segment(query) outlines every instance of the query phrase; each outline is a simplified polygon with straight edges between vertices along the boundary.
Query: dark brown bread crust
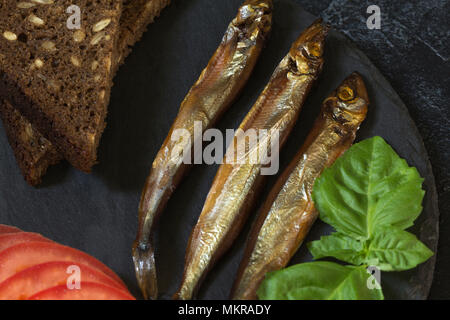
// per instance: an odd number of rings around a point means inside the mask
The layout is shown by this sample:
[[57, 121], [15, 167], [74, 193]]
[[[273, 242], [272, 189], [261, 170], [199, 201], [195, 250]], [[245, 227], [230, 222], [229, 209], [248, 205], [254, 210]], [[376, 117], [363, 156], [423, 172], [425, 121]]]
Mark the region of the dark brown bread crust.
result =
[[131, 47], [138, 41], [140, 40], [148, 25], [153, 22], [156, 17], [158, 17], [163, 9], [170, 4], [171, 0], [124, 0], [124, 8], [121, 19], [121, 32], [119, 38], [119, 48], [122, 48], [122, 51], [118, 58], [118, 65], [122, 64], [124, 60], [131, 51]]
[[25, 179], [29, 184], [34, 185], [40, 182], [42, 176], [50, 165], [58, 163], [62, 157], [51, 144], [50, 142], [41, 135], [36, 135], [30, 123], [24, 119], [16, 109], [9, 103], [5, 101], [0, 101], [0, 116], [2, 119], [8, 139], [16, 158], [16, 160], [23, 174]]
[[[39, 184], [48, 167], [60, 161], [62, 157], [57, 151], [55, 147], [36, 130], [34, 130], [27, 120], [22, 117], [19, 112], [12, 107], [8, 102], [6, 105], [0, 102], [0, 117], [2, 118], [6, 132], [20, 168], [27, 182], [32, 185]], [[120, 21], [120, 31], [117, 54], [114, 60], [113, 67], [114, 73], [120, 64], [122, 64], [124, 59], [131, 51], [131, 47], [140, 39], [148, 24], [153, 22], [154, 18], [158, 16], [163, 8], [169, 4], [171, 0], [139, 0], [131, 1], [125, 0], [122, 15]], [[26, 128], [27, 135], [22, 134]]]

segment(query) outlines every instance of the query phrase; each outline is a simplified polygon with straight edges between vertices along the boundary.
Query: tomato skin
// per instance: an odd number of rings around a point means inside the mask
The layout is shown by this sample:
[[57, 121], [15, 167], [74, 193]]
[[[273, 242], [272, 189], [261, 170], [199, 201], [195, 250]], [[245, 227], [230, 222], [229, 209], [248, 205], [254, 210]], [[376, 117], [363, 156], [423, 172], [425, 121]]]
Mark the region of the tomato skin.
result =
[[7, 249], [12, 246], [16, 245], [17, 244], [28, 242], [48, 242], [52, 243], [54, 242], [50, 240], [37, 233], [21, 232], [17, 232], [15, 233], [10, 233], [0, 234], [0, 252]]
[[129, 294], [125, 289], [103, 273], [87, 266], [71, 262], [53, 261], [30, 267], [16, 274], [0, 283], [0, 300], [25, 300], [37, 293], [59, 285], [66, 285], [71, 274], [67, 272], [69, 267], [76, 265], [80, 268], [80, 278], [81, 282], [88, 282], [97, 283], [112, 287]]
[[10, 233], [14, 233], [23, 232], [21, 229], [11, 226], [0, 224], [0, 234]]
[[81, 289], [68, 289], [66, 285], [61, 285], [50, 288], [40, 292], [30, 297], [29, 300], [135, 300], [135, 298], [128, 294], [115, 288], [106, 286], [101, 284], [88, 282], [81, 282]]
[[[29, 299], [36, 300], [135, 300], [122, 281], [114, 272], [101, 262], [88, 254], [70, 247], [58, 244], [36, 233], [24, 232], [18, 228], [0, 224], [0, 300], [25, 300]], [[75, 272], [79, 272], [81, 289], [69, 289], [67, 284], [77, 277], [70, 268], [74, 266], [78, 267]]]
[[0, 283], [12, 276], [16, 273], [33, 266], [47, 262], [56, 261], [70, 261], [76, 264], [79, 263], [90, 267], [104, 273], [112, 279], [119, 285], [126, 289], [126, 287], [120, 278], [110, 269], [98, 260], [81, 251], [55, 243], [37, 242], [27, 242], [12, 246], [7, 249], [0, 252]]

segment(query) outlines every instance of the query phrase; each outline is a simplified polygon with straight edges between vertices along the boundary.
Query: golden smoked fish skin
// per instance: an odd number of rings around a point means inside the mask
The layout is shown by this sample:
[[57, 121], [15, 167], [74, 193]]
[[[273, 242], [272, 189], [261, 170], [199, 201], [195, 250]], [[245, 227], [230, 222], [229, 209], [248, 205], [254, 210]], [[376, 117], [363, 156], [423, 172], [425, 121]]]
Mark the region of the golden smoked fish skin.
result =
[[293, 160], [278, 180], [261, 209], [251, 231], [231, 294], [231, 298], [239, 300], [257, 299], [256, 291], [267, 272], [278, 270], [286, 266], [303, 241], [319, 214], [315, 209], [311, 196], [314, 183], [325, 168], [331, 166], [337, 158], [349, 148], [354, 141], [357, 130], [366, 116], [369, 101], [364, 83], [359, 74], [353, 72], [323, 103], [321, 112], [305, 142]]
[[[273, 4], [271, 0], [246, 0], [239, 9], [237, 16], [228, 27], [220, 45], [206, 67], [181, 104], [179, 112], [167, 136], [154, 161], [141, 196], [139, 208], [139, 224], [137, 236], [132, 250], [137, 280], [145, 298], [157, 298], [158, 293], [154, 254], [152, 242], [152, 233], [156, 220], [163, 210], [169, 198], [181, 179], [187, 167], [183, 162], [183, 154], [174, 150], [191, 150], [194, 143], [194, 123], [198, 121], [202, 123], [203, 131], [211, 127], [226, 109], [231, 105], [246, 83], [252, 72], [271, 29]], [[191, 140], [180, 139], [172, 142], [172, 134], [178, 129], [183, 129], [190, 134]]]
[[[260, 173], [262, 166], [261, 162], [252, 163], [244, 160], [237, 163], [225, 163], [221, 165], [216, 175], [197, 223], [190, 236], [185, 259], [185, 266], [182, 283], [178, 291], [174, 296], [175, 299], [192, 299], [206, 273], [231, 245], [241, 230], [261, 185], [262, 177]], [[292, 46], [288, 54], [281, 62], [274, 72], [268, 84], [239, 127], [244, 133], [251, 129], [258, 130], [278, 130], [280, 147], [284, 143], [296, 121], [307, 95], [322, 69], [324, 40], [329, 29], [319, 20], [303, 32]], [[254, 149], [246, 152], [246, 157], [261, 147], [258, 142]]]

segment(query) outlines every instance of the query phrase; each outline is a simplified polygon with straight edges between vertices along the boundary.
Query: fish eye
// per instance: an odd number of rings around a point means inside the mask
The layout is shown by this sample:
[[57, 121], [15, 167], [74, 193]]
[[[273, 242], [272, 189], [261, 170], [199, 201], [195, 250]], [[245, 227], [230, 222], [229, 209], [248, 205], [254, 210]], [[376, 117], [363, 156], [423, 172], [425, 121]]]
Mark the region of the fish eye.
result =
[[319, 58], [320, 57], [322, 53], [321, 48], [319, 44], [315, 42], [309, 42], [304, 46], [302, 50], [302, 54], [307, 58], [314, 60]]
[[320, 57], [322, 53], [321, 46], [316, 42], [311, 42], [307, 44], [307, 49], [310, 55], [316, 58]]
[[347, 87], [342, 87], [339, 89], [338, 96], [340, 100], [345, 101], [349, 101], [353, 99], [354, 99], [354, 94], [353, 90], [349, 87], [345, 86]]

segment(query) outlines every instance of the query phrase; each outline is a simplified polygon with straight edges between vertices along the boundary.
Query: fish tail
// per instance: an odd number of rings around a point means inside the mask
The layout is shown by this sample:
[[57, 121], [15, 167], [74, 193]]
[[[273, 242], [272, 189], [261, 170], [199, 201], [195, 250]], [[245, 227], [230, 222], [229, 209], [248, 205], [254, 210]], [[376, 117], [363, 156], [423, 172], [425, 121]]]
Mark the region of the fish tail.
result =
[[135, 242], [132, 249], [132, 254], [135, 267], [136, 277], [140, 288], [143, 294], [145, 299], [157, 299], [158, 295], [158, 287], [157, 280], [156, 267], [153, 246], [150, 244], [143, 245]]

